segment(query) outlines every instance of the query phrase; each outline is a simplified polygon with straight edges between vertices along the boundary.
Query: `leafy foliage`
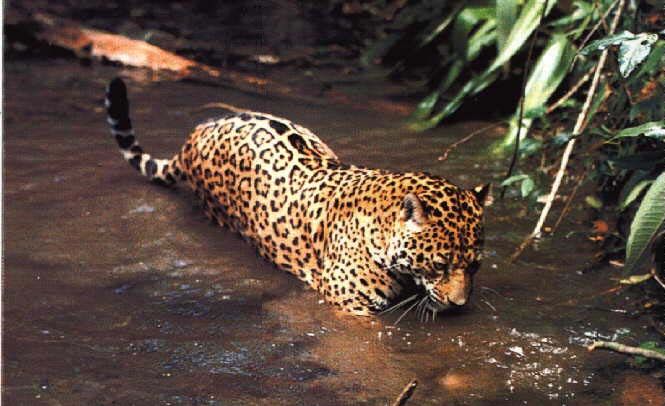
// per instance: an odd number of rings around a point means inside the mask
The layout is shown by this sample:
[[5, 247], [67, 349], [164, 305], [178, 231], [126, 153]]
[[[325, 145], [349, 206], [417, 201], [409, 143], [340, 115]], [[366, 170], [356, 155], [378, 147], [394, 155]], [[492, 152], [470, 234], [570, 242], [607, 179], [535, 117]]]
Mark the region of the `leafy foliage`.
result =
[[[580, 163], [599, 185], [598, 194], [586, 197], [596, 210], [615, 206], [620, 216], [632, 216], [637, 211], [628, 244], [629, 268], [654, 232], [658, 216], [653, 212], [661, 207], [650, 196], [659, 190], [657, 181], [665, 169], [665, 40], [665, 24], [660, 3], [577, 0], [568, 3], [551, 0], [476, 0], [469, 2], [451, 2], [440, 0], [416, 0], [403, 3], [392, 22], [381, 28], [379, 38], [366, 52], [365, 62], [378, 61], [390, 68], [390, 75], [413, 79], [421, 78], [429, 90], [411, 116], [410, 127], [418, 131], [430, 129], [455, 114], [460, 107], [504, 79], [519, 83], [526, 73], [523, 119], [518, 121], [518, 106], [514, 105], [513, 113], [504, 119], [510, 125], [506, 137], [495, 145], [494, 152], [500, 153], [513, 147], [517, 133], [521, 134], [520, 157], [525, 158], [546, 155], [559, 154], [560, 149], [570, 138], [569, 130], [581, 107], [585, 86], [602, 50], [609, 50], [609, 59], [586, 118], [584, 132], [578, 136], [581, 147], [594, 152], [601, 159], [584, 158]], [[543, 180], [550, 181], [551, 177], [542, 165], [538, 169], [513, 176], [504, 181], [502, 185], [517, 189], [517, 194], [534, 201]], [[537, 35], [533, 52], [533, 61], [527, 72], [522, 71], [532, 35]], [[609, 20], [621, 12], [617, 34], [607, 35]]]
[[641, 62], [645, 60], [651, 51], [652, 46], [658, 39], [658, 35], [653, 33], [646, 33], [634, 34], [628, 31], [625, 31], [619, 34], [609, 36], [599, 40], [594, 41], [582, 50], [580, 54], [587, 55], [593, 51], [602, 50], [611, 45], [620, 45], [618, 56], [620, 74], [626, 79]]
[[632, 223], [626, 249], [626, 271], [629, 272], [634, 269], [656, 235], [659, 230], [665, 225], [665, 172], [663, 172], [655, 180], [646, 193], [639, 207]]

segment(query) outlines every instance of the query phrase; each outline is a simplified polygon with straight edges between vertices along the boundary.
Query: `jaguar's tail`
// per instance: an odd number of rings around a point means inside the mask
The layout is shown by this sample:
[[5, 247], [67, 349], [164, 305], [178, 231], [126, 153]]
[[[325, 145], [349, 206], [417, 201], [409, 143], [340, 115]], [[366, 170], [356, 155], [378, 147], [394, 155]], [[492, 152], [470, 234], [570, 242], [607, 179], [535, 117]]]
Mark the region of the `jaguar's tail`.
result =
[[154, 182], [169, 185], [174, 184], [182, 171], [179, 167], [178, 155], [171, 159], [155, 159], [143, 151], [135, 137], [129, 114], [129, 104], [126, 86], [122, 79], [116, 78], [109, 83], [106, 93], [105, 105], [107, 110], [107, 120], [111, 128], [111, 132], [118, 144], [121, 153], [130, 165]]

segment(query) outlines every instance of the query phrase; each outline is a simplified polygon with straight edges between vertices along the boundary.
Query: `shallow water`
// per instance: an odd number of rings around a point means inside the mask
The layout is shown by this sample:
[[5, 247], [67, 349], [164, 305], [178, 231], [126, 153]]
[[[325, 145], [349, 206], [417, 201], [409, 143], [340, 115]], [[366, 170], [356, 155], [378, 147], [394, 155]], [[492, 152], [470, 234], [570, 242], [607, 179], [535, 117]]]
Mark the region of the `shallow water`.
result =
[[[394, 399], [411, 377], [420, 381], [410, 405], [583, 404], [613, 403], [619, 398], [614, 386], [624, 381], [623, 357], [602, 352], [588, 353], [583, 345], [595, 337], [610, 338], [633, 344], [644, 336], [643, 324], [611, 310], [624, 304], [624, 298], [609, 293], [611, 269], [582, 274], [592, 249], [581, 232], [564, 239], [566, 231], [584, 231], [583, 213], [574, 214], [558, 237], [544, 242], [514, 265], [503, 261], [533, 225], [533, 215], [524, 218], [522, 203], [508, 199], [488, 209], [486, 259], [477, 276], [473, 302], [460, 312], [439, 316], [435, 322], [419, 323], [412, 314], [393, 327], [397, 315], [364, 320], [340, 315], [293, 277], [274, 269], [237, 236], [207, 223], [187, 190], [170, 190], [147, 183], [121, 159], [105, 125], [102, 103], [104, 85], [120, 68], [96, 66], [85, 68], [70, 61], [9, 61], [6, 66], [5, 115], [3, 400], [10, 404], [169, 404], [232, 405], [236, 404], [383, 405]], [[139, 71], [122, 71], [129, 79], [134, 123], [143, 146], [155, 156], [171, 156], [195, 123], [215, 113], [197, 109], [205, 103], [219, 101], [287, 117], [316, 131], [346, 162], [395, 170], [427, 170], [465, 186], [500, 179], [506, 162], [488, 160], [479, 152], [489, 137], [479, 137], [455, 150], [446, 162], [436, 161], [446, 145], [487, 123], [458, 123], [424, 135], [405, 132], [398, 118], [327, 104], [313, 106], [289, 100], [179, 82], [151, 82]]]

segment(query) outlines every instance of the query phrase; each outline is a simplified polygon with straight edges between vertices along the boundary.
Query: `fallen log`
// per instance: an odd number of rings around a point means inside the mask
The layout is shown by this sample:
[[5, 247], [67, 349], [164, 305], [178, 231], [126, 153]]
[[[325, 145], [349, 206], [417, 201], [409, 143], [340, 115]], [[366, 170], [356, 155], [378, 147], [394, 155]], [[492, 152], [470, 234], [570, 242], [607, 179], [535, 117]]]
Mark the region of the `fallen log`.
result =
[[21, 13], [13, 12], [11, 18], [13, 24], [18, 20], [36, 25], [35, 38], [52, 46], [69, 50], [81, 58], [91, 58], [110, 61], [130, 67], [143, 68], [166, 74], [164, 78], [172, 78], [177, 80], [190, 79], [200, 83], [215, 85], [227, 84], [244, 91], [291, 98], [313, 104], [321, 104], [322, 99], [361, 110], [373, 111], [400, 116], [407, 116], [413, 110], [410, 105], [383, 100], [357, 100], [334, 90], [322, 92], [321, 97], [309, 96], [303, 91], [267, 78], [225, 69], [221, 69], [197, 62], [143, 41], [129, 38], [121, 35], [82, 26], [73, 21], [44, 13]]

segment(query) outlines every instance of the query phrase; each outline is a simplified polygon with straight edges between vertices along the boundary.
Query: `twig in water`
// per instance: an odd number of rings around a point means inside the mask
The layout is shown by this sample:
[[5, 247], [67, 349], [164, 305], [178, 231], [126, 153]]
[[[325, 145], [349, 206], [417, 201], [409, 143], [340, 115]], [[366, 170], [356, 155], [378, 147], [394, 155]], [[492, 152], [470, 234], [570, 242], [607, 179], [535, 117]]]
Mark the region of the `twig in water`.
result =
[[636, 355], [642, 356], [646, 358], [655, 359], [660, 361], [665, 362], [665, 354], [661, 352], [653, 350], [625, 345], [615, 342], [595, 341], [586, 348], [590, 351], [592, 351], [599, 348], [627, 354]]
[[[568, 198], [564, 207], [560, 214], [560, 215], [555, 224], [552, 228], [551, 234], [554, 234], [560, 224], [562, 220], [568, 212], [571, 204], [574, 198], [579, 187], [583, 182], [579, 181], [574, 187], [571, 193]], [[581, 179], [585, 179], [587, 171], [585, 170], [580, 178]]]
[[234, 113], [240, 113], [248, 111], [247, 109], [243, 109], [226, 103], [220, 102], [211, 102], [213, 103], [209, 103], [205, 104], [197, 109], [196, 110], [196, 111], [200, 111], [208, 109], [213, 109], [220, 108], [226, 110], [228, 110]]
[[[573, 130], [571, 139], [569, 140], [563, 153], [559, 169], [556, 175], [542, 212], [538, 221], [532, 233], [528, 236], [524, 240], [510, 258], [510, 262], [514, 262], [521, 254], [540, 234], [545, 221], [548, 215], [557, 192], [559, 188], [575, 143], [576, 137], [582, 133], [590, 108], [595, 93], [608, 55], [607, 47], [602, 53], [597, 64], [592, 82], [582, 109], [578, 116]], [[620, 0], [609, 34], [613, 34], [617, 28], [626, 0]]]
[[450, 145], [444, 150], [442, 155], [438, 157], [438, 161], [445, 161], [448, 157], [449, 153], [460, 145], [468, 141], [477, 135], [494, 128], [499, 126], [499, 125], [503, 124], [503, 121], [500, 121], [474, 131], [468, 135]]
[[392, 404], [392, 406], [404, 406], [413, 394], [418, 384], [417, 379], [414, 378], [406, 385], [400, 394], [395, 400]]

